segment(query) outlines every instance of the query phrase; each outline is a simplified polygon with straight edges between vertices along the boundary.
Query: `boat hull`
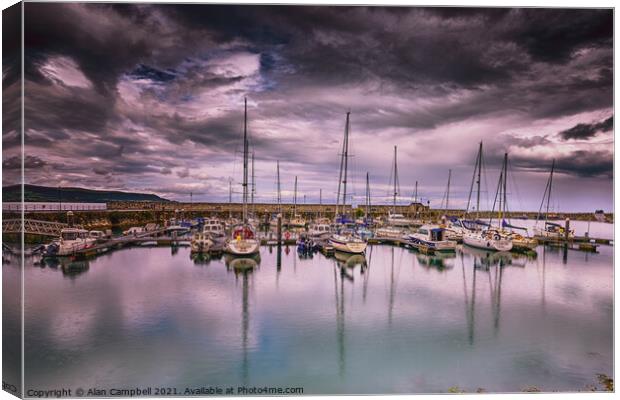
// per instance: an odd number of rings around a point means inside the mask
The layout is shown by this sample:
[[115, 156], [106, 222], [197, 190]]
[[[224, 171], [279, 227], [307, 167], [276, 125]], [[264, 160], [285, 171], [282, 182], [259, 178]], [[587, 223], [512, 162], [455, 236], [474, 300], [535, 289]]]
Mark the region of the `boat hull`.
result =
[[513, 246], [512, 241], [503, 239], [499, 239], [499, 240], [483, 238], [482, 236], [466, 235], [463, 238], [463, 243], [469, 246], [481, 249], [495, 251], [510, 251]]
[[423, 239], [414, 235], [410, 235], [406, 237], [406, 238], [410, 245], [416, 248], [421, 247], [426, 247], [431, 250], [441, 252], [454, 252], [456, 249], [456, 242], [448, 240], [438, 241], [431, 241]]
[[329, 242], [336, 252], [337, 251], [353, 254], [360, 254], [364, 253], [367, 247], [367, 243], [362, 241], [351, 241], [341, 240], [330, 238]]
[[255, 254], [259, 252], [259, 241], [255, 239], [241, 239], [243, 240], [232, 239], [227, 242], [226, 247], [226, 251], [230, 254], [239, 256], [243, 256]]

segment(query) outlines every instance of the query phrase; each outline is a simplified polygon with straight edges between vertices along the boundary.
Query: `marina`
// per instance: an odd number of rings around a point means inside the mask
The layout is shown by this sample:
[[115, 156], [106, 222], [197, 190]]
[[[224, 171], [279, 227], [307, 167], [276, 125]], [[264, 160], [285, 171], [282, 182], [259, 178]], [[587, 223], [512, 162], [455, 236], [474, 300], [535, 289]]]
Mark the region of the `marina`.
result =
[[[96, 257], [26, 258], [26, 312], [31, 318], [26, 326], [25, 366], [30, 376], [26, 386], [41, 387], [55, 383], [111, 388], [120, 385], [169, 385], [181, 388], [201, 385], [205, 380], [223, 385], [264, 385], [304, 387], [304, 395], [353, 392], [384, 393], [394, 390], [411, 393], [447, 392], [456, 387], [464, 391], [521, 391], [533, 387], [543, 390], [582, 390], [595, 383], [597, 374], [611, 374], [612, 246], [601, 246], [596, 254], [537, 246], [537, 258], [513, 253], [487, 252], [458, 244], [456, 252], [428, 255], [404, 247], [370, 244], [365, 255], [300, 254], [294, 246], [262, 246], [257, 258], [240, 260], [222, 255], [202, 256], [192, 254], [189, 246], [125, 247]], [[104, 368], [90, 360], [123, 359], [126, 369]], [[5, 262], [5, 274], [19, 274], [18, 257], [10, 256]], [[49, 294], [61, 292], [57, 302], [48, 302]]]
[[9, 111], [3, 123], [2, 257], [3, 271], [3, 390], [19, 397], [235, 396], [392, 395], [455, 393], [614, 392], [614, 255], [615, 249], [614, 152], [614, 7], [498, 7], [195, 3], [112, 4], [79, 2], [22, 2], [3, 10], [6, 58], [3, 68], [3, 103]]

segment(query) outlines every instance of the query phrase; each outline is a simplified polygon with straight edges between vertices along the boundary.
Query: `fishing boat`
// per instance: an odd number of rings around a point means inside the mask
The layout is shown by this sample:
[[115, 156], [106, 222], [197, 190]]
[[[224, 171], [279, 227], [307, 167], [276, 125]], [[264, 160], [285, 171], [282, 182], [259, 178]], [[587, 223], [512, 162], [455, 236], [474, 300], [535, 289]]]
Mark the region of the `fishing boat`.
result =
[[78, 228], [63, 228], [60, 233], [60, 240], [47, 246], [46, 253], [49, 255], [64, 256], [71, 255], [77, 252], [86, 250], [94, 246], [97, 240], [89, 236], [89, 230]]
[[225, 224], [217, 218], [211, 218], [204, 221], [203, 229], [203, 233], [208, 234], [213, 242], [221, 241], [226, 237], [225, 228]]
[[309, 237], [314, 238], [318, 238], [323, 239], [328, 237], [331, 233], [331, 226], [326, 223], [311, 223], [308, 228], [308, 233]]
[[232, 227], [230, 236], [226, 243], [225, 249], [230, 254], [236, 256], [246, 256], [255, 254], [259, 252], [260, 241], [256, 237], [254, 229], [252, 225], [248, 223], [248, 209], [247, 205], [248, 199], [248, 150], [249, 144], [247, 136], [247, 99], [244, 99], [244, 127], [243, 140], [244, 144], [243, 165], [244, 172], [243, 177], [243, 222]]
[[190, 244], [192, 253], [208, 253], [213, 245], [214, 243], [211, 236], [210, 230], [207, 229], [207, 225], [204, 225], [201, 232], [197, 232], [192, 236]]
[[[367, 247], [367, 240], [360, 238], [353, 229], [345, 229], [344, 227], [349, 219], [346, 213], [346, 200], [347, 188], [349, 148], [350, 116], [350, 112], [346, 112], [345, 130], [340, 163], [339, 181], [336, 206], [335, 221], [337, 225], [337, 232], [332, 234], [329, 239], [330, 245], [337, 251], [355, 254], [359, 254], [364, 253]], [[340, 202], [340, 196], [342, 192], [342, 208], [343, 212], [339, 216]]]
[[431, 251], [444, 252], [455, 251], [457, 243], [455, 241], [447, 240], [445, 236], [445, 229], [437, 225], [426, 224], [419, 228], [417, 232], [406, 235], [404, 237], [411, 246], [415, 248], [424, 247]]

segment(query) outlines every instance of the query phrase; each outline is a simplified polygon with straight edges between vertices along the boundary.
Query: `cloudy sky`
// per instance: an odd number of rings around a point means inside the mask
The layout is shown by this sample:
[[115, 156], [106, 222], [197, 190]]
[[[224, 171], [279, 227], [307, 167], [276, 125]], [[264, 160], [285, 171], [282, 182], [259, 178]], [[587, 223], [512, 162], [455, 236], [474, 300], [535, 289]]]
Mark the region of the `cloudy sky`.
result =
[[[373, 203], [387, 202], [394, 144], [398, 146], [401, 203], [410, 200], [417, 179], [420, 197], [438, 208], [446, 188], [448, 169], [452, 169], [451, 206], [463, 206], [467, 200], [478, 142], [483, 140], [486, 171], [482, 199], [492, 202], [504, 151], [510, 153], [509, 208], [538, 210], [552, 159], [556, 160], [552, 208], [566, 210], [612, 209], [613, 159], [612, 10], [408, 8], [353, 7], [57, 4], [26, 3], [25, 103], [26, 183], [154, 192], [170, 199], [188, 200], [191, 191], [195, 200], [228, 200], [228, 180], [233, 179], [234, 198], [240, 199], [242, 166], [243, 98], [247, 97], [251, 149], [255, 152], [257, 200], [274, 202], [276, 160], [280, 160], [284, 200], [292, 200], [294, 176], [299, 176], [299, 200], [317, 201], [322, 188], [324, 201], [334, 201], [338, 177], [339, 155], [347, 111], [351, 110], [351, 188], [354, 202], [363, 201], [365, 173], [369, 171]], [[3, 67], [5, 98], [3, 185], [17, 181], [19, 130], [6, 121], [18, 110], [5, 103], [11, 94], [20, 93], [15, 64], [6, 56]]]

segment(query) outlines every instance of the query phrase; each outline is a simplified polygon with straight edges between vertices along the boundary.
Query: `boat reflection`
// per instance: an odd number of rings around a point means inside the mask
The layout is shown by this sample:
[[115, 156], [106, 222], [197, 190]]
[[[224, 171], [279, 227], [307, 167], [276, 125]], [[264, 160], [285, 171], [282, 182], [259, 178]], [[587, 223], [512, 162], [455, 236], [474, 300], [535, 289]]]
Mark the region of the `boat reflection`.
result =
[[[343, 273], [344, 269], [338, 265], [333, 269], [335, 294], [336, 316], [336, 330], [337, 338], [338, 356], [339, 374], [341, 378], [344, 376], [345, 366], [345, 312], [344, 289], [344, 278], [347, 276]], [[341, 273], [339, 275], [335, 269], [339, 268]], [[340, 276], [340, 284], [338, 284], [338, 276]]]
[[442, 271], [454, 268], [454, 265], [456, 257], [456, 252], [439, 252], [439, 253], [430, 255], [428, 254], [417, 253], [416, 257], [419, 264], [424, 267], [428, 269], [433, 268]]
[[190, 252], [190, 258], [196, 266], [197, 265], [208, 265], [211, 261], [211, 256], [209, 253], [205, 253], [193, 252], [195, 253]]
[[258, 267], [260, 263], [260, 254], [256, 252], [256, 254], [249, 256], [240, 257], [227, 254], [224, 256], [226, 268], [233, 271], [237, 274], [248, 271], [251, 271]]
[[70, 278], [74, 278], [88, 271], [90, 267], [90, 262], [89, 258], [61, 257], [45, 257], [33, 264], [43, 268], [58, 269], [60, 268], [64, 276]]
[[473, 257], [473, 263], [475, 268], [483, 270], [487, 270], [492, 267], [497, 266], [504, 267], [509, 266], [520, 267], [524, 267], [527, 265], [527, 261], [533, 259], [532, 256], [520, 253], [486, 251], [481, 249], [478, 249], [467, 246], [462, 246], [461, 253]]

